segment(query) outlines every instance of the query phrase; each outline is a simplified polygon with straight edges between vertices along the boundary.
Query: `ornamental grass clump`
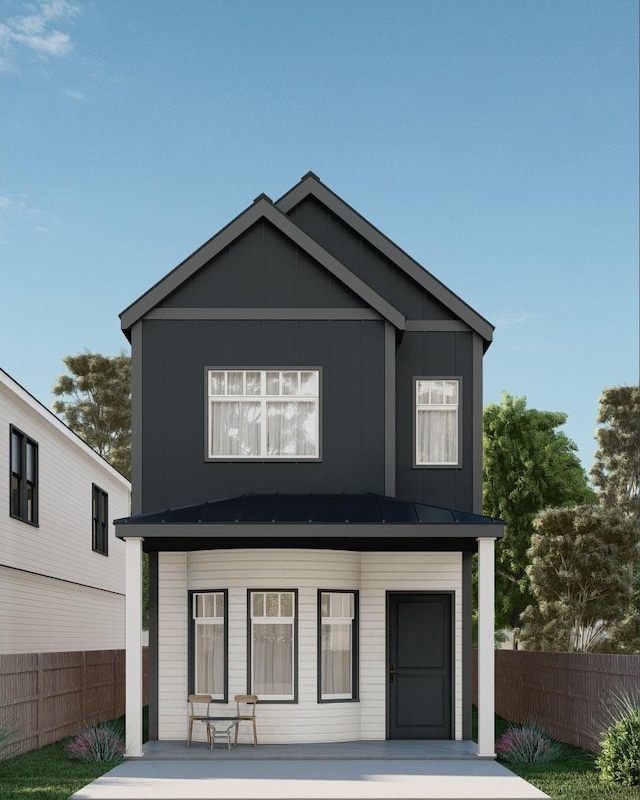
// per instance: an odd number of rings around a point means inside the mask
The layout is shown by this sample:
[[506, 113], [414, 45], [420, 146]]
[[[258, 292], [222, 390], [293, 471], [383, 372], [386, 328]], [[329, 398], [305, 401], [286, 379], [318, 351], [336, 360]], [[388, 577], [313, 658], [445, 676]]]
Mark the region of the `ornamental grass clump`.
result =
[[625, 786], [640, 786], [640, 692], [628, 693], [623, 691], [614, 694], [611, 698], [608, 713], [611, 723], [604, 733], [600, 743], [602, 750], [596, 761], [603, 783], [614, 783]]
[[125, 745], [118, 729], [109, 723], [101, 723], [95, 726], [83, 730], [66, 748], [72, 758], [85, 762], [108, 762], [121, 760], [125, 752]]
[[495, 748], [503, 760], [516, 764], [544, 763], [554, 760], [560, 755], [562, 746], [550, 738], [537, 724], [526, 725], [510, 726], [497, 742]]

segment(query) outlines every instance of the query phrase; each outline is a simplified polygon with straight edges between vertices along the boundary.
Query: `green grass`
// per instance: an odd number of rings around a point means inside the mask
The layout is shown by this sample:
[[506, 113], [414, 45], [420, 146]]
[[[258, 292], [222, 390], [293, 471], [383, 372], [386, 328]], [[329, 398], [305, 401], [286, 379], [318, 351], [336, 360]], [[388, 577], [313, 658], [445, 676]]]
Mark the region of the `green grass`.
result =
[[[549, 795], [554, 800], [639, 800], [640, 794], [638, 787], [623, 787], [618, 785], [601, 783], [595, 763], [595, 755], [569, 745], [563, 745], [563, 751], [556, 762], [537, 765], [518, 765], [502, 762], [506, 767]], [[509, 723], [496, 716], [496, 739], [498, 739], [507, 728]]]
[[[0, 762], [0, 800], [67, 800], [72, 794], [122, 762], [88, 764], [71, 760], [64, 746], [72, 741], [72, 737], [39, 749]], [[147, 710], [145, 708], [143, 737], [145, 741], [148, 722]], [[124, 736], [124, 717], [116, 721]]]

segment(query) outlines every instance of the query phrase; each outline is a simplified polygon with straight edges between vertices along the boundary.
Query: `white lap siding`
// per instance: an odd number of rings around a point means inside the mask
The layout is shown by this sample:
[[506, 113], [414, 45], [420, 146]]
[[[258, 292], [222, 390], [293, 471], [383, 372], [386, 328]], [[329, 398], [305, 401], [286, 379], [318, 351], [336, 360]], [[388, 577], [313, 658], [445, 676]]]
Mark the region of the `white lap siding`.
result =
[[[385, 738], [385, 693], [386, 689], [385, 642], [386, 590], [455, 591], [456, 695], [456, 739], [461, 737], [460, 707], [461, 689], [461, 558], [459, 553], [358, 553], [342, 551], [272, 550], [267, 549], [161, 553], [159, 557], [159, 739], [185, 739], [188, 685], [187, 635], [189, 614], [188, 590], [228, 590], [229, 698], [247, 691], [247, 589], [298, 589], [298, 703], [258, 704], [258, 733], [260, 742], [269, 743], [342, 741]], [[360, 702], [317, 703], [317, 593], [318, 589], [338, 589], [360, 591]], [[216, 704], [215, 713], [236, 709], [234, 704]], [[204, 726], [194, 726], [194, 738], [204, 741]], [[241, 741], [250, 741], [250, 725], [241, 729]]]

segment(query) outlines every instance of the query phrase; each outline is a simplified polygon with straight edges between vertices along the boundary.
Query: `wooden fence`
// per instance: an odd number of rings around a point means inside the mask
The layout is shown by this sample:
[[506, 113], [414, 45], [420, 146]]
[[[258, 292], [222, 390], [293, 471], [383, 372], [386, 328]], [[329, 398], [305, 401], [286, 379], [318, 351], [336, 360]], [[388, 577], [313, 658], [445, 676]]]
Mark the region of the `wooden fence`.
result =
[[[11, 753], [16, 754], [41, 747], [76, 733], [85, 727], [100, 721], [114, 719], [123, 715], [125, 710], [125, 650], [101, 650], [9, 655], [0, 655], [0, 723], [6, 724], [13, 731]], [[143, 650], [144, 680], [144, 702], [147, 703], [148, 669], [148, 647]]]
[[[520, 723], [538, 721], [550, 735], [559, 740], [592, 751], [598, 750], [599, 735], [606, 726], [607, 702], [612, 693], [621, 689], [636, 692], [640, 689], [640, 655], [619, 655], [496, 650], [496, 713], [510, 721]], [[476, 702], [477, 681], [474, 677], [474, 702]], [[474, 661], [477, 667], [477, 651]]]

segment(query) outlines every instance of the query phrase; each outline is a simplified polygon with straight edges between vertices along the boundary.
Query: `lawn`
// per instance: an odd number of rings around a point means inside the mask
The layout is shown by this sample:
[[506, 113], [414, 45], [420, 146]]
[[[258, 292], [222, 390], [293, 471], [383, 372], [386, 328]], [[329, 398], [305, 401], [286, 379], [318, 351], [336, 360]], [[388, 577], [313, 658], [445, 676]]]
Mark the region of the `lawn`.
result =
[[[554, 763], [535, 765], [515, 765], [503, 762], [506, 767], [546, 793], [554, 800], [640, 800], [640, 787], [624, 787], [617, 785], [600, 783], [599, 774], [595, 766], [595, 755], [569, 745], [564, 745], [561, 757]], [[496, 738], [499, 738], [506, 729], [509, 723], [496, 717]]]
[[[0, 800], [67, 800], [71, 794], [112, 768], [116, 764], [83, 764], [69, 759], [64, 747], [70, 739], [0, 762]], [[561, 758], [553, 764], [522, 766], [506, 764], [508, 768], [545, 792], [554, 800], [638, 800], [640, 793], [638, 787], [611, 786], [601, 783], [591, 754], [576, 748], [566, 745]], [[498, 718], [496, 730], [499, 737], [506, 728], [508, 723]]]

